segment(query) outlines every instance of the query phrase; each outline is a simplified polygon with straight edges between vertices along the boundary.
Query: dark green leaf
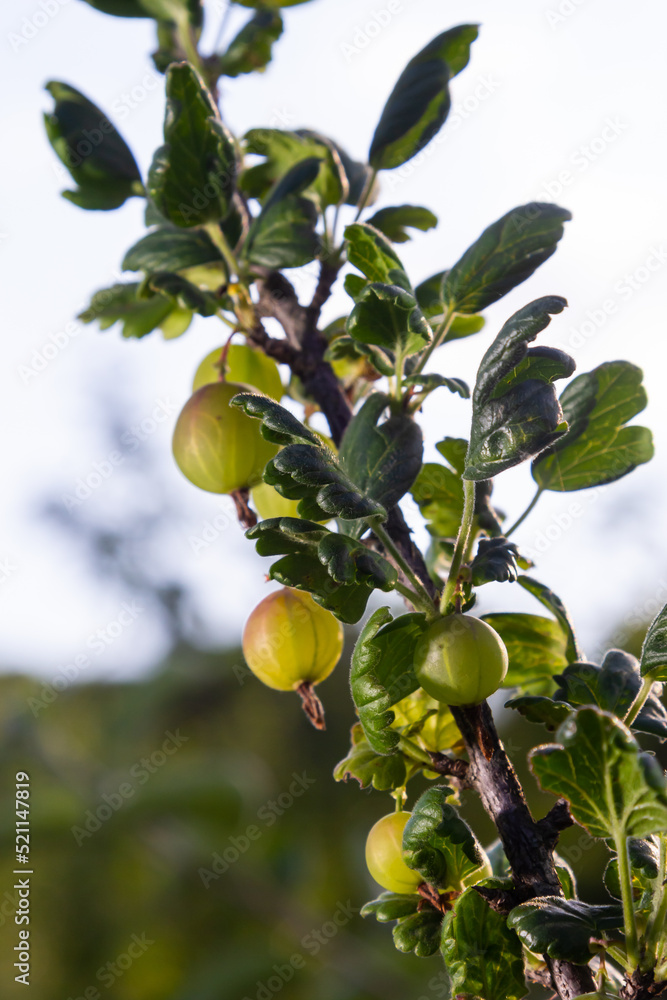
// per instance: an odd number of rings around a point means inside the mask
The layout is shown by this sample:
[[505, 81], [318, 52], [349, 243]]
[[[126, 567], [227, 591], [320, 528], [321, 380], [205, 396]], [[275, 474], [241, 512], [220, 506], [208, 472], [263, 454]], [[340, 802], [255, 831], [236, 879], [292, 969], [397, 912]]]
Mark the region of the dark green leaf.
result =
[[[583, 662], [574, 663], [567, 667], [558, 679], [559, 685], [554, 697], [573, 706], [595, 705], [623, 720], [641, 687], [639, 664], [635, 657], [620, 650], [611, 650], [606, 655], [601, 666]], [[657, 683], [631, 728], [637, 731], [648, 733], [663, 739], [667, 738], [667, 711], [660, 700], [660, 687]]]
[[403, 205], [401, 206], [383, 208], [376, 212], [367, 222], [382, 233], [391, 241], [397, 243], [408, 242], [411, 238], [406, 228], [412, 228], [424, 231], [434, 228], [438, 221], [436, 216], [429, 209], [419, 206]]
[[391, 590], [396, 582], [396, 571], [385, 559], [346, 535], [336, 534], [319, 524], [299, 518], [282, 517], [265, 519], [249, 530], [245, 536], [256, 541], [257, 554], [285, 556], [271, 566], [269, 577], [285, 585], [310, 592], [318, 603], [346, 623], [356, 623], [362, 616], [372, 589]]
[[264, 69], [271, 61], [273, 44], [283, 33], [283, 22], [279, 12], [260, 9], [238, 33], [218, 60], [217, 64], [221, 75], [233, 77]]
[[312, 445], [327, 453], [329, 452], [321, 438], [307, 427], [295, 416], [288, 410], [276, 402], [265, 397], [254, 394], [239, 394], [233, 401], [234, 405], [241, 406], [248, 415], [262, 420], [261, 434], [268, 440], [281, 445], [300, 443]]
[[393, 352], [408, 355], [419, 351], [431, 341], [431, 329], [420, 311], [412, 293], [398, 286], [371, 282], [362, 290], [348, 319], [347, 328], [350, 335], [360, 342], [375, 345]]
[[373, 393], [366, 401], [347, 427], [341, 445], [339, 455], [341, 467], [365, 495], [378, 502], [387, 510], [395, 506], [411, 487], [421, 467], [423, 448], [422, 434], [419, 425], [411, 418], [403, 415], [391, 416], [378, 425], [378, 421], [390, 402], [389, 397], [382, 393]]
[[380, 754], [396, 753], [400, 738], [399, 734], [392, 726], [395, 716], [390, 707], [420, 687], [412, 667], [416, 644], [424, 628], [425, 616], [417, 613], [407, 614], [393, 620], [388, 608], [380, 608], [371, 616], [359, 636], [352, 656], [351, 673], [352, 694], [366, 738], [373, 749]]
[[522, 904], [511, 911], [507, 922], [510, 928], [514, 929], [525, 946], [535, 953], [547, 955], [554, 959], [572, 962], [583, 965], [588, 963], [594, 955], [588, 944], [591, 938], [600, 938], [605, 931], [614, 930], [623, 926], [622, 907], [615, 905], [593, 905], [574, 899], [568, 900], [553, 896], [543, 896]]
[[175, 225], [185, 228], [220, 220], [227, 215], [233, 190], [236, 167], [234, 140], [221, 121], [213, 98], [194, 68], [188, 62], [169, 66], [166, 78], [167, 105], [164, 126], [165, 144], [156, 151], [149, 173], [148, 184], [149, 194], [160, 212]]
[[470, 827], [461, 818], [456, 809], [446, 801], [452, 794], [452, 789], [446, 785], [432, 787], [424, 792], [414, 806], [403, 835], [403, 856], [407, 866], [418, 872], [426, 882], [441, 890], [461, 890], [464, 882], [477, 872], [482, 876], [488, 873], [488, 860]]
[[[406, 770], [404, 757], [400, 754], [386, 756], [376, 753], [366, 739], [361, 724], [357, 723], [352, 728], [352, 746], [347, 756], [335, 767], [334, 776], [335, 781], [347, 781], [351, 779], [358, 781], [361, 788], [373, 787], [378, 790], [387, 791], [404, 786], [406, 781]], [[378, 915], [377, 920], [384, 919]], [[393, 916], [385, 919], [395, 919]]]
[[583, 659], [583, 654], [578, 644], [570, 614], [561, 599], [547, 586], [528, 576], [523, 575], [518, 578], [518, 583], [553, 613], [567, 637], [566, 657], [571, 661]]
[[[535, 360], [540, 359], [540, 368], [547, 349], [528, 348], [527, 343], [549, 324], [551, 315], [560, 313], [567, 304], [563, 298], [551, 296], [536, 300], [513, 315], [505, 324], [482, 360], [473, 394], [473, 412], [471, 438], [464, 478], [478, 480], [490, 478], [540, 452], [563, 434], [566, 429], [561, 408], [552, 383], [533, 376]], [[558, 377], [564, 377], [574, 369], [574, 361], [561, 352], [550, 351], [551, 361], [557, 361]]]
[[182, 309], [197, 313], [205, 317], [213, 316], [218, 312], [220, 304], [215, 295], [208, 291], [201, 289], [180, 275], [167, 272], [157, 272], [150, 277], [148, 284], [150, 290], [161, 293], [172, 301], [174, 305]]
[[550, 731], [555, 731], [565, 720], [573, 709], [567, 704], [545, 696], [533, 695], [526, 695], [510, 699], [505, 706], [515, 709], [530, 722], [537, 724], [542, 724]]
[[[492, 909], [474, 888], [469, 888], [459, 897], [452, 912], [446, 917], [443, 929], [441, 950], [450, 979], [452, 996], [490, 1000], [520, 1000], [528, 993], [525, 982], [521, 943], [516, 934], [507, 925], [506, 918]], [[489, 879], [482, 884], [493, 888], [498, 884], [498, 880]]]
[[419, 905], [423, 902], [417, 894], [409, 895], [402, 895], [385, 892], [377, 899], [364, 905], [361, 910], [362, 917], [374, 915], [379, 922], [398, 921], [393, 933], [395, 946], [400, 951], [406, 953], [413, 952], [420, 957], [428, 957], [438, 952], [443, 914], [431, 906], [418, 910]]
[[242, 172], [239, 184], [248, 196], [264, 201], [272, 186], [276, 184], [297, 164], [305, 160], [318, 159], [321, 166], [306, 186], [312, 196], [317, 198], [321, 209], [339, 203], [347, 192], [347, 178], [336, 146], [324, 136], [304, 130], [293, 132], [276, 129], [253, 129], [245, 135], [245, 149], [247, 153], [265, 157], [263, 162], [252, 166]]
[[46, 132], [52, 146], [78, 186], [77, 190], [63, 192], [63, 196], [81, 208], [95, 210], [110, 210], [119, 207], [131, 196], [144, 194], [140, 173], [132, 153], [118, 132], [101, 110], [76, 89], [62, 82], [52, 81], [45, 86], [55, 101], [54, 111], [44, 115]]
[[396, 949], [403, 953], [413, 953], [419, 957], [429, 957], [437, 953], [440, 943], [441, 931], [443, 916], [441, 912], [430, 906], [414, 914], [406, 917], [398, 921], [393, 931], [393, 938]]
[[578, 376], [563, 391], [560, 401], [569, 430], [533, 461], [533, 477], [541, 488], [560, 492], [587, 488], [615, 481], [653, 457], [652, 434], [646, 427], [623, 426], [646, 407], [647, 397], [643, 386], [641, 369], [625, 361], [603, 363], [591, 372]]
[[667, 681], [667, 604], [659, 613], [650, 625], [642, 648], [640, 668], [642, 678], [650, 674], [658, 681]]
[[[123, 270], [142, 270], [148, 274], [158, 271], [174, 272], [202, 265], [217, 264], [223, 269], [224, 265], [223, 258], [206, 232], [202, 230], [185, 230], [174, 227], [164, 227], [151, 232], [136, 243], [127, 251], [122, 264]], [[226, 267], [221, 276], [221, 285], [226, 274]]]
[[517, 580], [518, 572], [517, 565], [518, 547], [501, 535], [493, 538], [481, 538], [478, 544], [477, 552], [471, 564], [472, 582], [474, 586], [479, 586], [489, 582], [513, 582]]
[[[460, 457], [462, 449], [464, 457], [468, 442], [459, 439], [448, 438], [438, 446], [439, 451], [443, 445], [447, 451], [446, 457], [452, 468], [434, 463], [424, 463], [411, 491], [412, 495], [428, 525], [429, 532], [436, 537], [447, 538], [455, 538], [461, 522], [463, 507], [463, 487], [460, 475]], [[458, 469], [453, 468], [456, 461]]]
[[484, 620], [498, 632], [506, 645], [509, 657], [509, 668], [502, 686], [506, 688], [517, 687], [521, 693], [541, 694], [552, 689], [554, 675], [560, 673], [568, 664], [566, 653], [567, 638], [558, 622], [541, 616], [519, 613], [495, 613], [482, 616]]
[[276, 269], [302, 266], [314, 259], [318, 251], [318, 239], [315, 229], [317, 218], [317, 209], [310, 199], [301, 196], [302, 192], [312, 184], [320, 171], [321, 161], [316, 156], [298, 161], [276, 184], [268, 196], [260, 214], [252, 223], [243, 247], [243, 256], [251, 263]]
[[463, 70], [469, 61], [471, 45], [478, 35], [477, 25], [461, 25], [437, 36], [409, 62], [397, 82], [384, 108], [369, 150], [369, 162], [375, 170], [393, 169], [407, 162], [429, 143], [445, 122], [451, 106], [449, 80]]
[[667, 828], [667, 794], [663, 772], [653, 757], [643, 753], [627, 727], [613, 716], [598, 709], [585, 707], [577, 710], [563, 724], [556, 735], [559, 743], [539, 747], [531, 752], [531, 765], [543, 789], [568, 800], [573, 816], [592, 836], [619, 840], [628, 836], [643, 837]]
[[[419, 305], [427, 319], [435, 326], [444, 321], [447, 308], [443, 298], [443, 283], [449, 271], [442, 271], [435, 274], [418, 285], [414, 291]], [[482, 315], [455, 315], [451, 321], [447, 333], [442, 342], [446, 342], [467, 337], [480, 331], [485, 326], [485, 320]]]
[[101, 12], [115, 16], [153, 18], [159, 21], [181, 22], [185, 16], [194, 28], [202, 27], [203, 15], [201, 0], [85, 0], [88, 4]]
[[418, 387], [417, 398], [425, 397], [437, 388], [444, 387], [465, 399], [470, 398], [470, 390], [466, 382], [461, 379], [443, 376], [435, 373], [429, 374], [410, 375], [404, 378], [403, 383], [405, 385]]
[[120, 283], [99, 291], [94, 294], [88, 307], [78, 317], [85, 323], [98, 322], [101, 330], [105, 330], [118, 321], [122, 322], [123, 336], [127, 338], [139, 338], [148, 334], [165, 323], [173, 312], [173, 303], [160, 295], [147, 299], [138, 297], [139, 283]]
[[[384, 284], [393, 284], [410, 291], [411, 287], [402, 263], [392, 246], [380, 231], [365, 223], [355, 223], [346, 227], [344, 234], [347, 242], [347, 256], [350, 263], [361, 271], [369, 281]], [[357, 297], [359, 288], [353, 297]]]
[[447, 273], [444, 280], [443, 299], [447, 306], [454, 311], [467, 314], [480, 312], [498, 300], [533, 274], [536, 269], [553, 254], [563, 234], [563, 224], [572, 217], [569, 212], [551, 203], [530, 203], [511, 211], [485, 230], [479, 238]]
[[[627, 844], [631, 873], [631, 882], [635, 910], [650, 910], [655, 891], [660, 888], [660, 883], [655, 884], [660, 872], [659, 859], [659, 844], [656, 836], [646, 839], [628, 838]], [[619, 878], [618, 861], [615, 856], [609, 862], [604, 873], [604, 884], [611, 896], [617, 899], [623, 899]]]

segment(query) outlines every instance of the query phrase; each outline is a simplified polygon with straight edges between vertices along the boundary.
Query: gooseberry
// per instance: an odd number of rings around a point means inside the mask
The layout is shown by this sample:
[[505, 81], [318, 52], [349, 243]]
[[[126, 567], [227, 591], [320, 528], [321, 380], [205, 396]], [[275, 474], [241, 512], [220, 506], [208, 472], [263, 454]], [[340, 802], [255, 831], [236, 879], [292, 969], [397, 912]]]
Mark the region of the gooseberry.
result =
[[330, 612], [316, 604], [310, 594], [291, 588], [284, 588], [269, 595], [260, 602], [250, 615], [245, 625], [242, 642], [245, 659], [252, 672], [267, 686], [280, 691], [296, 691], [301, 697], [306, 714], [316, 728], [324, 728], [323, 708], [312, 688], [330, 675], [341, 656], [344, 639], [342, 625]]
[[267, 483], [261, 482], [251, 490], [252, 503], [261, 519], [284, 517], [299, 518], [298, 509], [299, 500], [291, 500], [282, 496], [274, 487]]
[[[274, 360], [262, 352], [245, 344], [232, 344], [228, 347], [225, 359], [225, 380], [251, 386], [275, 400], [280, 400], [284, 392], [278, 368]], [[220, 346], [208, 354], [198, 366], [193, 383], [193, 393], [204, 385], [219, 381], [221, 377], [220, 364], [224, 348]]]
[[229, 493], [249, 487], [260, 481], [265, 464], [276, 454], [278, 447], [261, 436], [259, 421], [249, 417], [239, 408], [228, 404], [237, 393], [250, 391], [248, 386], [221, 381], [205, 385], [196, 391], [183, 408], [176, 422], [172, 445], [176, 463], [185, 476], [197, 487], [215, 493]]
[[388, 814], [376, 822], [369, 832], [366, 844], [366, 864], [371, 875], [384, 889], [396, 893], [413, 893], [424, 880], [422, 876], [408, 867], [403, 859], [402, 839], [405, 827], [411, 816], [410, 812], [402, 811]]
[[502, 639], [495, 630], [484, 621], [464, 614], [456, 613], [432, 622], [420, 638], [415, 649], [414, 668], [419, 683], [430, 696], [447, 705], [479, 704], [500, 688], [508, 667], [508, 654]]

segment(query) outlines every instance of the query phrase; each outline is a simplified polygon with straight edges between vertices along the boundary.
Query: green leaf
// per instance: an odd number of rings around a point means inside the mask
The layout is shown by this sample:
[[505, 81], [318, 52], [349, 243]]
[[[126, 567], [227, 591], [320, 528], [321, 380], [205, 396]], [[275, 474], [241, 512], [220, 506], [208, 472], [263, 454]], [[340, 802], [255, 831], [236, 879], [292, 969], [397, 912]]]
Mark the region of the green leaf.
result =
[[395, 243], [408, 242], [411, 238], [406, 228], [410, 228], [427, 231], [437, 226], [438, 219], [429, 209], [419, 206], [403, 205], [401, 206], [383, 208], [376, 212], [367, 222], [382, 233], [391, 241]]
[[152, 18], [162, 21], [182, 21], [185, 17], [193, 27], [198, 28], [202, 26], [203, 16], [201, 0], [84, 0], [92, 7], [104, 13], [116, 16]]
[[61, 81], [51, 81], [45, 86], [55, 101], [54, 110], [44, 116], [46, 132], [52, 147], [78, 186], [76, 190], [63, 192], [63, 196], [81, 208], [92, 210], [109, 210], [117, 208], [132, 196], [144, 194], [140, 173], [130, 149], [104, 113], [76, 89]]
[[521, 904], [510, 912], [507, 922], [509, 927], [515, 930], [524, 945], [530, 950], [538, 954], [548, 955], [552, 959], [567, 961], [582, 965], [587, 964], [594, 955], [588, 944], [591, 938], [600, 938], [605, 931], [615, 930], [623, 926], [622, 906], [614, 905], [593, 905], [574, 899], [567, 900], [556, 896], [542, 896]]
[[504, 706], [515, 709], [530, 722], [543, 725], [550, 731], [555, 731], [567, 718], [572, 710], [568, 704], [545, 696], [535, 695], [524, 695], [509, 700]]
[[213, 316], [219, 311], [220, 303], [213, 293], [199, 288], [181, 275], [167, 272], [157, 272], [148, 279], [148, 289], [154, 292], [158, 292], [172, 300], [173, 304], [179, 308], [195, 312], [205, 317]]
[[317, 209], [310, 199], [301, 196], [302, 192], [312, 184], [319, 173], [321, 162], [316, 156], [297, 162], [271, 191], [258, 217], [252, 222], [242, 250], [243, 257], [250, 263], [277, 269], [303, 266], [315, 258], [318, 251], [318, 239], [315, 229], [317, 218]]
[[141, 338], [166, 323], [174, 311], [174, 304], [160, 294], [148, 299], [137, 297], [140, 286], [137, 282], [116, 284], [107, 289], [100, 290], [94, 294], [88, 307], [78, 317], [85, 323], [98, 322], [101, 330], [106, 330], [118, 321], [122, 321], [122, 335], [127, 338]]
[[466, 382], [461, 379], [443, 376], [436, 373], [409, 375], [403, 379], [403, 386], [415, 386], [418, 390], [412, 400], [422, 400], [437, 388], [444, 387], [465, 399], [470, 398], [470, 390]]
[[255, 394], [239, 394], [233, 399], [233, 404], [243, 408], [248, 415], [262, 420], [261, 434], [268, 440], [281, 445], [301, 443], [315, 446], [327, 454], [331, 454], [320, 437], [308, 428], [295, 416], [288, 410], [276, 402]]
[[[414, 291], [419, 305], [426, 317], [433, 326], [437, 326], [444, 321], [447, 310], [443, 296], [443, 283], [449, 271], [444, 270], [435, 274], [418, 285]], [[480, 331], [485, 325], [485, 318], [480, 315], [460, 315], [456, 314], [451, 321], [446, 335], [441, 343], [467, 337]]]
[[[463, 507], [463, 486], [460, 475], [460, 457], [467, 449], [467, 440], [447, 438], [438, 447], [450, 463], [451, 468], [437, 463], [424, 463], [411, 491], [413, 498], [420, 508], [421, 513], [428, 523], [428, 531], [437, 538], [455, 538], [461, 522]], [[446, 454], [441, 448], [446, 448]]]
[[[347, 244], [347, 256], [350, 263], [361, 271], [369, 281], [389, 285], [398, 285], [406, 290], [411, 290], [410, 283], [402, 263], [392, 246], [380, 231], [365, 223], [355, 223], [346, 227], [344, 233]], [[353, 297], [358, 297], [359, 288]]]
[[364, 494], [379, 503], [387, 510], [395, 506], [411, 487], [421, 467], [423, 448], [422, 432], [418, 424], [406, 415], [391, 415], [378, 425], [379, 419], [392, 400], [383, 393], [372, 393], [347, 427], [340, 448], [339, 456], [342, 469]]
[[373, 750], [382, 755], [396, 753], [401, 735], [391, 727], [396, 717], [390, 708], [420, 687], [412, 666], [416, 644], [425, 626], [425, 616], [417, 613], [403, 615], [393, 620], [388, 608], [380, 608], [370, 617], [359, 636], [352, 656], [351, 673], [351, 686], [352, 694], [366, 738]]
[[562, 601], [550, 588], [538, 581], [526, 575], [521, 575], [517, 582], [553, 613], [560, 624], [563, 631], [567, 636], [567, 643], [566, 654], [569, 661], [584, 659], [577, 640], [570, 614]]
[[[656, 837], [646, 839], [628, 838], [627, 844], [631, 875], [631, 883], [635, 911], [647, 910], [651, 908], [655, 892], [661, 888], [658, 878], [660, 872], [659, 855], [659, 843]], [[604, 873], [604, 884], [611, 896], [620, 900], [622, 896], [618, 867], [618, 861], [616, 856], [609, 861]]]
[[517, 561], [519, 553], [518, 547], [501, 535], [493, 538], [483, 538], [479, 540], [477, 552], [471, 564], [472, 582], [474, 586], [479, 586], [489, 582], [516, 582], [518, 574]]
[[344, 472], [334, 454], [319, 437], [307, 428], [291, 413], [275, 401], [261, 395], [240, 392], [231, 403], [242, 408], [248, 415], [262, 420], [261, 432], [266, 439], [286, 446], [266, 465], [263, 480], [276, 488], [281, 495], [293, 500], [300, 500], [298, 511], [301, 517], [317, 521], [325, 521], [333, 516], [350, 520], [374, 517], [386, 518], [386, 512], [382, 506], [362, 493]]
[[369, 596], [375, 588], [387, 591], [393, 589], [397, 576], [395, 569], [381, 556], [347, 535], [335, 533], [319, 524], [299, 518], [282, 517], [265, 519], [246, 532], [246, 537], [255, 541], [258, 555], [284, 555], [270, 567], [269, 577], [286, 586], [308, 591], [319, 604], [347, 623], [356, 623], [364, 613]]
[[398, 286], [372, 282], [366, 286], [360, 294], [347, 322], [348, 333], [357, 341], [381, 347], [396, 353], [410, 355], [422, 350], [432, 339], [430, 327], [419, 309], [412, 293]]
[[509, 668], [502, 686], [506, 688], [517, 687], [521, 693], [540, 694], [552, 689], [554, 675], [560, 673], [569, 663], [566, 655], [567, 638], [558, 622], [541, 616], [519, 613], [494, 613], [482, 616], [483, 620], [493, 627], [500, 635], [507, 648], [509, 659]]
[[283, 33], [283, 22], [279, 12], [268, 10], [259, 10], [239, 32], [231, 42], [224, 53], [218, 59], [219, 74], [234, 78], [257, 70], [262, 71], [271, 62], [273, 45]]
[[540, 488], [560, 492], [589, 488], [617, 480], [652, 458], [654, 453], [651, 431], [643, 427], [624, 425], [646, 407], [647, 397], [643, 386], [641, 369], [625, 361], [615, 361], [602, 364], [592, 371], [578, 376], [563, 391], [560, 402], [568, 427], [567, 432], [533, 461], [532, 473]]
[[[335, 781], [347, 781], [351, 779], [358, 781], [361, 788], [372, 787], [381, 791], [387, 791], [403, 787], [406, 781], [406, 767], [403, 755], [399, 754], [388, 756], [381, 755], [372, 749], [365, 736], [361, 724], [357, 723], [352, 728], [352, 745], [348, 755], [335, 767], [334, 776]], [[384, 918], [378, 916], [379, 920]]]
[[569, 801], [574, 818], [594, 837], [618, 839], [630, 836], [641, 837], [667, 829], [667, 793], [663, 772], [653, 757], [643, 753], [628, 728], [615, 717], [596, 708], [579, 708], [564, 722], [557, 734], [558, 743], [539, 747], [531, 752], [531, 766], [543, 789]]
[[642, 647], [640, 667], [641, 677], [652, 675], [656, 681], [667, 681], [667, 604], [659, 613], [649, 627]]
[[413, 953], [418, 957], [429, 957], [437, 953], [440, 943], [441, 931], [443, 916], [438, 910], [430, 906], [398, 921], [393, 931], [393, 938], [396, 949], [403, 953]]
[[361, 910], [362, 918], [373, 914], [379, 922], [387, 922], [396, 920], [397, 924], [393, 931], [394, 942], [397, 950], [406, 953], [413, 952], [419, 957], [429, 957], [437, 953], [439, 946], [443, 914], [431, 906], [417, 909], [424, 902], [417, 894], [403, 895], [385, 892], [378, 898], [364, 905]]
[[214, 100], [196, 71], [189, 63], [171, 64], [166, 74], [166, 92], [167, 102], [164, 130], [165, 144], [156, 151], [149, 173], [148, 184], [149, 195], [163, 216], [175, 225], [185, 228], [223, 219], [228, 213], [234, 184], [236, 162], [233, 138], [221, 121]]
[[479, 238], [444, 277], [443, 298], [447, 306], [457, 312], [468, 314], [481, 312], [531, 276], [538, 267], [553, 254], [563, 234], [563, 224], [571, 218], [571, 213], [551, 203], [530, 203], [513, 210], [486, 229]]
[[[558, 679], [559, 686], [554, 695], [556, 699], [574, 706], [593, 705], [613, 714], [622, 721], [639, 692], [641, 685], [639, 664], [635, 657], [621, 650], [611, 650], [605, 656], [601, 666], [583, 662], [574, 663], [567, 667]], [[667, 739], [667, 710], [660, 700], [660, 685], [656, 684], [631, 728], [663, 739]]]
[[554, 386], [542, 378], [542, 362], [547, 359], [557, 379], [572, 374], [574, 363], [565, 353], [546, 348], [528, 348], [527, 343], [549, 324], [551, 315], [560, 313], [567, 304], [563, 298], [551, 296], [534, 301], [513, 315], [505, 324], [497, 337], [482, 359], [473, 393], [473, 411], [471, 437], [464, 478], [478, 480], [490, 478], [540, 452], [562, 435], [566, 429]]
[[369, 150], [369, 163], [375, 170], [394, 169], [407, 162], [426, 146], [444, 124], [451, 106], [449, 80], [464, 69], [469, 60], [471, 45], [478, 35], [478, 25], [460, 25], [437, 36], [409, 62], [397, 82], [384, 107]]
[[[507, 925], [505, 917], [491, 909], [484, 899], [473, 888], [469, 888], [458, 899], [452, 912], [447, 915], [443, 929], [441, 949], [449, 977], [452, 996], [490, 1000], [520, 1000], [527, 994], [521, 944], [516, 934]], [[497, 880], [489, 879], [481, 884], [492, 887], [497, 884]]]
[[264, 201], [272, 186], [276, 184], [297, 164], [305, 160], [318, 159], [321, 167], [307, 186], [310, 194], [317, 199], [321, 210], [330, 205], [337, 205], [347, 192], [348, 184], [343, 165], [337, 148], [333, 142], [317, 133], [301, 130], [294, 132], [277, 129], [252, 129], [244, 137], [245, 153], [263, 156], [265, 161], [247, 168], [240, 176], [239, 186], [250, 197]]
[[216, 264], [225, 269], [221, 274], [221, 285], [227, 273], [222, 256], [206, 232], [202, 230], [185, 230], [170, 226], [157, 229], [143, 237], [128, 250], [122, 262], [123, 270], [135, 271], [142, 270], [148, 274], [160, 271], [174, 272], [203, 265]]
[[449, 785], [430, 787], [416, 802], [403, 834], [403, 856], [406, 864], [421, 875], [425, 881], [441, 890], [461, 890], [463, 883], [482, 868], [488, 869], [488, 860], [470, 827], [461, 818], [456, 809], [446, 801], [453, 793]]

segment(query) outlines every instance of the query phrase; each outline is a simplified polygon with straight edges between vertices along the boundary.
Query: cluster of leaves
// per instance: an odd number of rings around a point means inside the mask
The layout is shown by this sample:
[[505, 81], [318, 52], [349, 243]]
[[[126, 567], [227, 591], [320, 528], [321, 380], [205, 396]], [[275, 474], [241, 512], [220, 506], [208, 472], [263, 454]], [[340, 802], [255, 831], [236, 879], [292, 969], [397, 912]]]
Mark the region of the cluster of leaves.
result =
[[[634, 734], [667, 738], [667, 713], [659, 697], [667, 672], [667, 611], [650, 628], [640, 662], [622, 651], [611, 651], [599, 666], [585, 661], [567, 611], [556, 594], [524, 572], [532, 566], [504, 532], [503, 515], [491, 505], [494, 477], [529, 460], [538, 492], [586, 489], [616, 480], [653, 456], [650, 431], [627, 423], [647, 405], [639, 369], [625, 361], [608, 362], [569, 381], [559, 397], [554, 383], [572, 378], [576, 364], [564, 351], [533, 343], [568, 303], [554, 294], [532, 301], [508, 318], [482, 357], [472, 392], [462, 379], [426, 370], [435, 349], [483, 330], [486, 310], [530, 277], [555, 251], [571, 213], [551, 203], [530, 203], [514, 209], [488, 227], [452, 266], [414, 284], [394, 246], [437, 224], [434, 213], [418, 205], [385, 206], [363, 221], [360, 215], [377, 197], [377, 174], [407, 163], [434, 137], [450, 113], [450, 81], [467, 66], [478, 26], [465, 24], [441, 33], [408, 63], [382, 110], [365, 163], [356, 162], [332, 139], [312, 130], [253, 129], [237, 140], [222, 121], [214, 95], [220, 79], [265, 68], [284, 26], [280, 10], [309, 0], [235, 0], [254, 13], [224, 50], [201, 58], [197, 47], [204, 18], [199, 0], [91, 0], [91, 5], [113, 15], [154, 18], [159, 33], [155, 64], [167, 75], [164, 138], [143, 181], [131, 151], [101, 110], [66, 83], [48, 84], [56, 106], [46, 118], [48, 137], [78, 187], [65, 195], [81, 208], [109, 210], [133, 196], [145, 197], [147, 234], [128, 250], [122, 265], [142, 278], [97, 292], [82, 317], [105, 328], [121, 320], [124, 336], [141, 337], [159, 327], [167, 337], [184, 333], [194, 314], [217, 317], [252, 340], [261, 321], [254, 284], [277, 270], [301, 267], [317, 259], [334, 274], [350, 264], [344, 283], [351, 309], [325, 331], [328, 357], [356, 408], [336, 454], [288, 408], [265, 396], [243, 392], [233, 400], [280, 449], [265, 467], [263, 481], [297, 506], [297, 516], [263, 519], [247, 532], [262, 556], [279, 556], [268, 571], [271, 579], [304, 590], [345, 623], [358, 623], [373, 592], [399, 590], [417, 609], [394, 619], [386, 607], [375, 611], [361, 630], [352, 659], [351, 689], [358, 716], [349, 753], [335, 774], [404, 798], [407, 781], [417, 773], [436, 779], [435, 759], [459, 757], [465, 749], [450, 710], [425, 696], [413, 671], [414, 649], [428, 619], [473, 606], [478, 588], [490, 582], [517, 583], [535, 597], [549, 615], [508, 612], [484, 615], [508, 648], [509, 668], [503, 685], [516, 693], [509, 705], [556, 733], [556, 742], [533, 750], [530, 763], [543, 789], [566, 800], [576, 821], [611, 847], [606, 887], [622, 904], [594, 906], [577, 899], [575, 883], [562, 867], [564, 894], [532, 898], [504, 914], [489, 907], [482, 890], [513, 890], [507, 861], [495, 865], [456, 810], [450, 786], [433, 785], [417, 801], [403, 839], [405, 862], [422, 876], [425, 892], [402, 896], [386, 893], [364, 909], [383, 921], [395, 921], [394, 938], [398, 950], [444, 955], [453, 994], [497, 1000], [525, 996], [524, 961], [532, 968], [549, 958], [586, 965], [598, 947], [624, 966], [667, 978], [660, 923], [665, 913], [667, 797], [664, 774]], [[443, 461], [423, 464], [423, 440], [415, 415], [431, 392], [444, 388], [473, 405], [469, 438], [446, 437], [436, 446]], [[408, 491], [419, 506], [432, 540], [428, 563], [441, 610], [392, 545], [387, 526]], [[336, 221], [354, 205], [358, 210], [337, 246]], [[309, 413], [319, 403], [305, 395]]]

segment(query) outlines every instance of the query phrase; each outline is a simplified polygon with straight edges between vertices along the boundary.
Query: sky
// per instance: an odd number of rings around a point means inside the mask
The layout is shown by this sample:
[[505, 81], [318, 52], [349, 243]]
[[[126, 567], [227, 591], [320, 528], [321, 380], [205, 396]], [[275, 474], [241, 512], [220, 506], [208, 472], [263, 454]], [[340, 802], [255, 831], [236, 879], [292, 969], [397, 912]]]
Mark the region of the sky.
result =
[[[439, 215], [439, 227], [398, 249], [415, 283], [452, 264], [490, 222], [530, 200], [556, 201], [574, 213], [557, 253], [530, 280], [488, 310], [485, 332], [436, 354], [436, 370], [472, 381], [482, 353], [510, 313], [543, 294], [564, 294], [570, 304], [539, 341], [571, 352], [580, 372], [620, 357], [643, 366], [651, 404], [640, 417], [655, 433], [656, 458], [617, 484], [599, 490], [547, 495], [517, 533], [517, 541], [539, 562], [534, 574], [554, 588], [571, 608], [589, 657], [611, 632], [658, 611], [667, 598], [667, 543], [660, 500], [666, 484], [667, 396], [663, 388], [667, 233], [664, 47], [667, 7], [639, 2], [630, 13], [621, 0], [376, 0], [316, 0], [284, 11], [286, 30], [268, 72], [222, 83], [222, 117], [238, 135], [255, 126], [317, 128], [363, 160], [386, 97], [406, 62], [435, 34], [462, 21], [482, 24], [469, 67], [452, 83], [453, 110], [442, 132], [416, 160], [384, 176], [378, 205], [423, 204]], [[0, 258], [4, 282], [3, 363], [0, 374], [4, 418], [0, 540], [0, 661], [5, 668], [36, 672], [45, 678], [86, 658], [85, 676], [134, 677], [154, 663], [167, 641], [154, 616], [131, 605], [117, 581], [92, 574], [81, 548], [39, 513], [46, 502], [92, 522], [136, 529], [145, 516], [164, 520], [164, 529], [150, 551], [150, 571], [181, 580], [196, 594], [201, 642], [236, 642], [244, 619], [263, 592], [266, 567], [234, 523], [227, 498], [198, 492], [178, 472], [169, 453], [172, 429], [199, 361], [223, 340], [218, 322], [197, 320], [183, 338], [165, 343], [157, 333], [140, 341], [124, 341], [117, 329], [103, 333], [75, 319], [94, 291], [120, 279], [123, 252], [144, 233], [141, 201], [135, 198], [116, 212], [83, 212], [59, 196], [69, 180], [46, 141], [40, 116], [52, 104], [43, 84], [52, 79], [68, 81], [100, 106], [121, 131], [145, 174], [162, 136], [163, 81], [149, 58], [156, 46], [152, 21], [106, 17], [80, 0], [5, 0], [1, 8], [4, 155], [0, 164]], [[467, 435], [470, 407], [444, 392], [429, 399], [423, 414], [428, 457], [444, 435]], [[498, 477], [495, 501], [514, 520], [533, 496], [528, 467]], [[540, 610], [518, 587], [486, 586], [480, 610]], [[208, 2], [203, 52], [215, 46], [227, 3]], [[341, 289], [326, 306], [327, 321], [350, 308]], [[293, 275], [304, 298], [312, 284], [313, 267]], [[249, 12], [234, 5], [228, 35], [244, 22]], [[406, 501], [405, 510], [423, 543], [418, 514]], [[108, 434], [109, 413], [114, 415], [116, 439]]]

